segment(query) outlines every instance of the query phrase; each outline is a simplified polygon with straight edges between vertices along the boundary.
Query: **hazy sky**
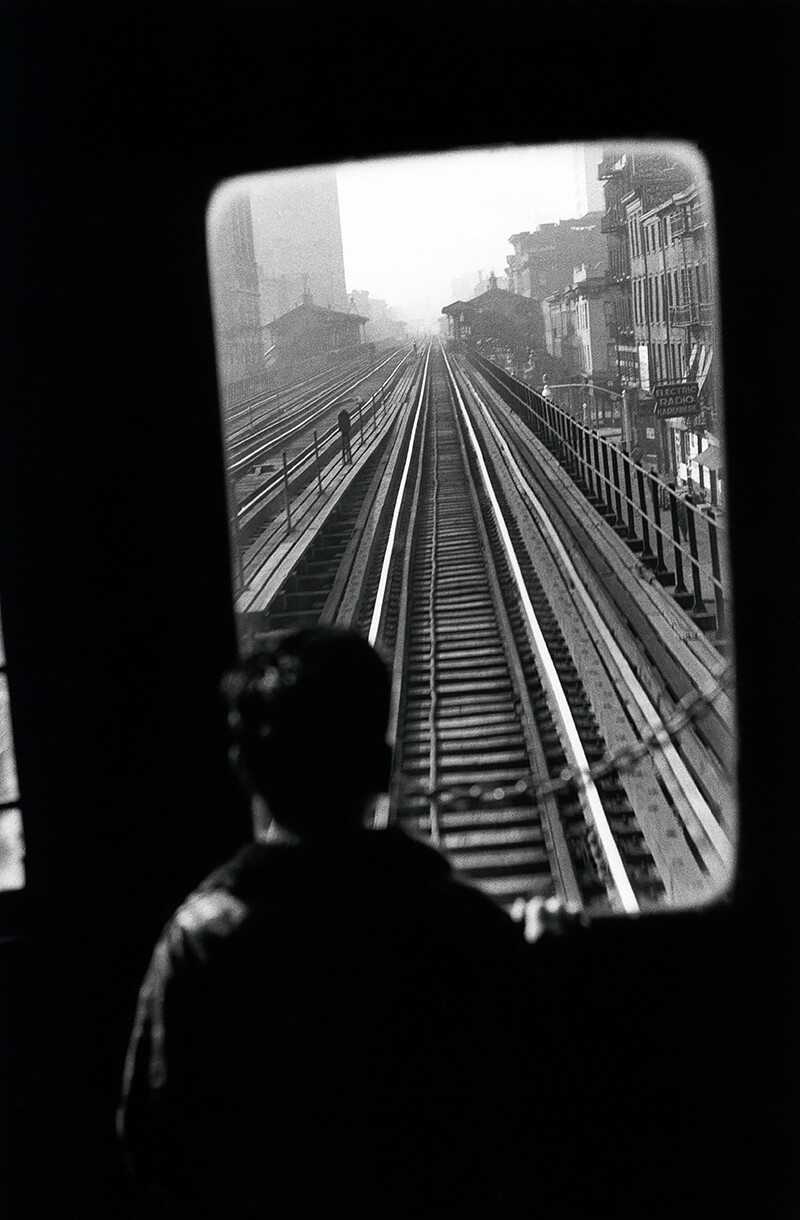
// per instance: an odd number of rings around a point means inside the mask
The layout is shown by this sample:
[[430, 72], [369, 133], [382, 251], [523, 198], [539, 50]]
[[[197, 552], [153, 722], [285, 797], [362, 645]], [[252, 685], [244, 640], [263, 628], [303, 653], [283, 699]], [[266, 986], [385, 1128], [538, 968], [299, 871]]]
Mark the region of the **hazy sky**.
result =
[[469, 273], [476, 281], [479, 270], [503, 275], [513, 248], [507, 240], [512, 233], [533, 229], [536, 224], [580, 215], [573, 144], [552, 147], [461, 152], [447, 155], [344, 164], [337, 169], [338, 188], [347, 290], [364, 289], [402, 310], [406, 316], [437, 319], [442, 307], [453, 299], [452, 281]]

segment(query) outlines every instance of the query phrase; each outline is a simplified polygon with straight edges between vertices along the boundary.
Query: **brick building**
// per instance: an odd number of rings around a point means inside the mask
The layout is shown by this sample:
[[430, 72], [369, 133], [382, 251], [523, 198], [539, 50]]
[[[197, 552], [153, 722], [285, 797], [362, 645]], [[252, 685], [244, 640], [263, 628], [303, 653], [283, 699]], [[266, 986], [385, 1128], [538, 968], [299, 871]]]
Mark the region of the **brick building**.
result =
[[704, 448], [703, 441], [717, 436], [721, 421], [721, 402], [713, 371], [715, 339], [715, 275], [712, 244], [708, 238], [708, 215], [699, 185], [694, 183], [647, 208], [639, 192], [630, 193], [625, 202], [631, 270], [631, 290], [634, 336], [638, 353], [640, 389], [647, 396], [658, 383], [697, 382], [700, 394], [700, 412], [668, 419], [669, 467], [684, 482], [692, 478], [706, 487], [704, 476], [690, 469], [691, 462]]
[[598, 167], [598, 176], [604, 183], [605, 209], [601, 226], [607, 242], [608, 281], [624, 290], [614, 295], [609, 320], [609, 342], [615, 345], [615, 359], [623, 384], [639, 384], [643, 373], [647, 381], [647, 370], [642, 368], [641, 333], [635, 322], [641, 288], [633, 283], [639, 278], [640, 270], [637, 263], [637, 275], [632, 279], [632, 259], [640, 256], [630, 209], [632, 201], [639, 200], [638, 207], [648, 210], [681, 189], [688, 187], [691, 181], [688, 169], [669, 152], [641, 151], [614, 145], [605, 145], [603, 158]]
[[611, 325], [610, 319], [614, 298], [622, 293], [622, 288], [608, 282], [605, 269], [581, 267], [574, 270], [571, 283], [543, 301], [546, 346], [548, 353], [562, 361], [570, 376], [584, 378], [617, 390], [619, 382], [615, 345], [610, 341]]

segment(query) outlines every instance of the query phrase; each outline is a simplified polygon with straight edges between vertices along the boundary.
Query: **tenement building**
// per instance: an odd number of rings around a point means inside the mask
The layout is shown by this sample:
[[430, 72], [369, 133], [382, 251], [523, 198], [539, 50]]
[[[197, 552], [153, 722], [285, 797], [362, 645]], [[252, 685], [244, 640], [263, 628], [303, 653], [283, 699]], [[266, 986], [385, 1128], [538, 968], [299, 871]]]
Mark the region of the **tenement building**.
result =
[[657, 383], [697, 382], [701, 409], [697, 414], [669, 419], [674, 471], [684, 480], [695, 479], [703, 488], [708, 485], [704, 475], [690, 466], [703, 448], [702, 441], [707, 431], [713, 438], [719, 429], [720, 405], [713, 375], [715, 316], [714, 276], [707, 231], [707, 216], [698, 186], [694, 184], [646, 210], [640, 197], [633, 193], [626, 201], [631, 259], [631, 278], [635, 339], [639, 355], [641, 389], [648, 394]]
[[608, 281], [606, 271], [602, 264], [591, 269], [584, 265], [573, 270], [572, 283], [545, 299], [542, 304], [544, 316], [546, 345], [549, 353], [562, 361], [570, 378], [580, 378], [614, 389], [619, 387], [616, 346], [611, 340], [613, 311], [616, 298], [623, 295], [623, 288]]
[[603, 212], [589, 212], [582, 217], [537, 226], [533, 232], [523, 232], [512, 235], [509, 239], [515, 254], [507, 256], [506, 274], [509, 289], [513, 292], [540, 302], [570, 283], [574, 268], [582, 265], [593, 266], [607, 259], [606, 243], [601, 228]]

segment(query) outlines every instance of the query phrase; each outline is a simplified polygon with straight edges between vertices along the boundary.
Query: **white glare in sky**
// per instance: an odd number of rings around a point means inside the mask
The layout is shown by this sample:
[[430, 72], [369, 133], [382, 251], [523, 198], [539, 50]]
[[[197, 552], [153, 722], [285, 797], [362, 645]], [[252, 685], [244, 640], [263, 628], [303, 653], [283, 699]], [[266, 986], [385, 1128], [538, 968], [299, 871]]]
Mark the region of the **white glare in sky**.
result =
[[[579, 216], [587, 210], [576, 168], [576, 145], [520, 149], [514, 147], [339, 165], [337, 178], [347, 289], [367, 289], [401, 311], [405, 317], [436, 319], [444, 305], [451, 302], [453, 281], [466, 276], [505, 274], [506, 257], [514, 252], [507, 239], [514, 233], [533, 230], [537, 224]], [[596, 147], [595, 165], [601, 158], [601, 147], [590, 145], [590, 163]]]

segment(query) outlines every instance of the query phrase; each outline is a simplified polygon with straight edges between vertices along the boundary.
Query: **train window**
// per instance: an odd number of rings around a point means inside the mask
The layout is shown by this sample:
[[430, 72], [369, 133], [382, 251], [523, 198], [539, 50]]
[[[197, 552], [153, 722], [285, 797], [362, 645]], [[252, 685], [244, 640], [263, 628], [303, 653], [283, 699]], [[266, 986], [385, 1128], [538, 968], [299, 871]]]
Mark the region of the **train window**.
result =
[[232, 180], [217, 188], [208, 211], [208, 246], [229, 496], [235, 608], [243, 647], [275, 629], [334, 622], [359, 629], [379, 647], [394, 670], [392, 791], [375, 809], [376, 825], [392, 820], [436, 843], [455, 866], [517, 916], [551, 903], [593, 915], [697, 906], [722, 897], [733, 879], [737, 830], [731, 588], [726, 527], [727, 490], [713, 196], [707, 166], [697, 148], [682, 142], [618, 142], [479, 150], [280, 172]]
[[21, 815], [18, 805], [19, 795], [14, 751], [7, 678], [5, 670], [5, 654], [2, 633], [2, 624], [0, 621], [0, 892], [23, 889], [25, 883], [24, 862], [24, 850]]

